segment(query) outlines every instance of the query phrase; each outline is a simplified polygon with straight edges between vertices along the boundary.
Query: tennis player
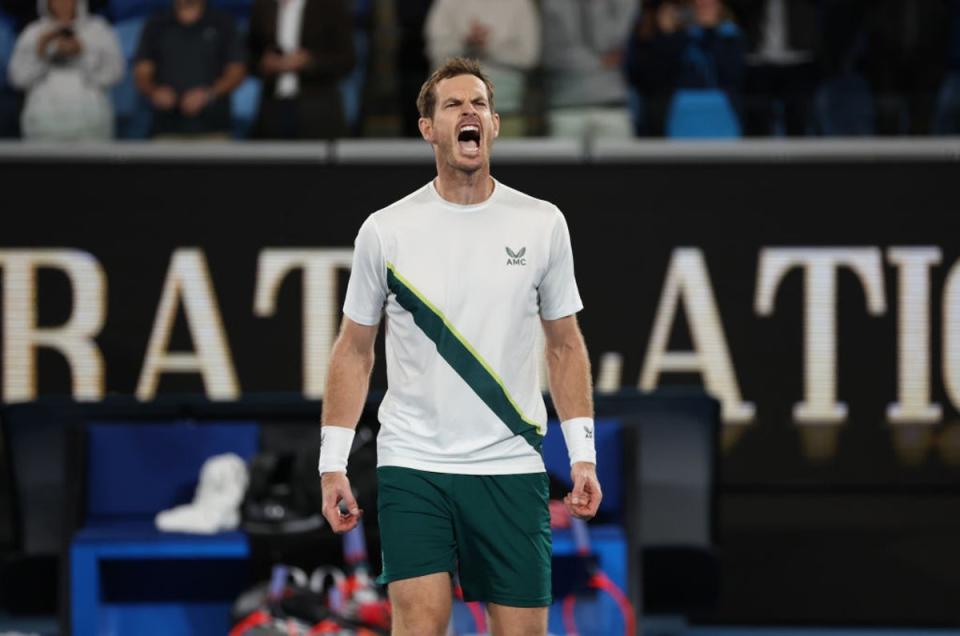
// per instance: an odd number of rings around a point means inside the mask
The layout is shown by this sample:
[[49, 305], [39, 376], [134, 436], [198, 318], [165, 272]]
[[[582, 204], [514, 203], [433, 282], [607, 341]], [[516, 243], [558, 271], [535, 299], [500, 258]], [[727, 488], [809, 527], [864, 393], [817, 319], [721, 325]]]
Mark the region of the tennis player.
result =
[[595, 516], [602, 494], [597, 478], [589, 358], [575, 315], [583, 308], [576, 283], [568, 227], [558, 207], [516, 191], [490, 177], [490, 152], [499, 129], [492, 84], [475, 62], [455, 57], [434, 72], [423, 86], [418, 99], [420, 132], [435, 152], [437, 177], [408, 196], [366, 218], [357, 235], [341, 330], [332, 352], [323, 410], [320, 467], [324, 515], [336, 532], [350, 531], [362, 513], [352, 494], [346, 471], [348, 454], [368, 390], [378, 324], [385, 314], [388, 389], [379, 411], [378, 462], [378, 509], [383, 559], [382, 583], [387, 583], [393, 610], [393, 634], [417, 636], [445, 634], [451, 612], [451, 575], [458, 572], [465, 600], [487, 602], [493, 635], [546, 635], [551, 591], [551, 538], [548, 507], [548, 480], [540, 452], [547, 416], [539, 387], [537, 349], [538, 329], [545, 334], [550, 387], [570, 456], [573, 489], [564, 500], [571, 514], [584, 519]]

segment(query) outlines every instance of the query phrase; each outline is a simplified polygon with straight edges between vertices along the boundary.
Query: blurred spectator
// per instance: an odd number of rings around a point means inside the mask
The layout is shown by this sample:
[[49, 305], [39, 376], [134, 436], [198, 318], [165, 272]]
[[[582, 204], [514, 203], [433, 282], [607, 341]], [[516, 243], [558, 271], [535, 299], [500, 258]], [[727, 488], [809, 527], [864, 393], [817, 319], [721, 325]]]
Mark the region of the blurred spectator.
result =
[[173, 9], [153, 16], [145, 26], [135, 60], [134, 70], [137, 87], [152, 103], [154, 110], [154, 135], [166, 137], [228, 137], [231, 124], [230, 93], [243, 81], [245, 74], [244, 51], [232, 17], [228, 14], [207, 6], [205, 0], [174, 0]]
[[417, 138], [421, 136], [418, 125], [419, 115], [416, 105], [416, 101], [422, 85], [429, 73], [429, 64], [426, 54], [426, 43], [424, 33], [426, 20], [433, 0], [396, 0], [394, 7], [398, 27], [397, 62], [399, 86], [398, 88], [399, 108], [404, 136]]
[[870, 3], [867, 31], [867, 57], [865, 73], [874, 92], [878, 134], [929, 134], [931, 127], [937, 93], [943, 79], [948, 53], [949, 8], [946, 0], [874, 0]]
[[348, 73], [355, 63], [352, 20], [341, 0], [254, 0], [251, 13], [249, 38], [252, 69], [264, 78], [257, 123], [254, 130], [254, 137], [272, 139], [326, 139], [344, 136], [347, 132], [338, 81]]
[[632, 126], [627, 105], [627, 87], [622, 69], [624, 50], [629, 32], [638, 6], [636, 0], [548, 0], [542, 4], [543, 24], [543, 67], [545, 72], [547, 115], [550, 132], [553, 136], [577, 137], [592, 135], [611, 137], [632, 136]]
[[673, 94], [677, 89], [719, 89], [725, 93], [733, 107], [738, 108], [745, 70], [745, 43], [740, 31], [720, 0], [666, 0], [641, 16], [636, 34], [629, 70], [631, 81], [644, 95], [646, 130], [650, 134], [661, 135]]
[[817, 54], [819, 47], [816, 0], [727, 0], [746, 37], [750, 51], [744, 87], [743, 110], [744, 127], [747, 135], [770, 135], [780, 131], [790, 136], [807, 135], [810, 126], [812, 97], [819, 78]]
[[97, 16], [89, 16], [84, 0], [51, 0], [38, 5], [42, 16], [26, 28], [17, 40], [8, 71], [10, 81], [13, 86], [26, 92], [26, 99], [21, 118], [21, 131], [25, 139], [66, 140], [105, 140], [113, 137], [113, 112], [107, 89], [122, 78], [124, 62], [115, 33], [105, 20]]
[[428, 16], [425, 29], [428, 54], [433, 67], [438, 67], [448, 58], [458, 56], [474, 58], [480, 61], [496, 88], [495, 101], [497, 110], [501, 117], [501, 136], [523, 136], [526, 131], [523, 111], [528, 72], [537, 64], [540, 54], [540, 18], [533, 0], [436, 0]]

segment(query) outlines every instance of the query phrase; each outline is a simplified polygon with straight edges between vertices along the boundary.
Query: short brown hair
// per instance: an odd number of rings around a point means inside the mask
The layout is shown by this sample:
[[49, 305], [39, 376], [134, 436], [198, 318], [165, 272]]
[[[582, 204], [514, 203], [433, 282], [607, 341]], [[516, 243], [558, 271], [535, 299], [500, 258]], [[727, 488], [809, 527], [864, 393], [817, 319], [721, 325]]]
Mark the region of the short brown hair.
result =
[[436, 86], [440, 81], [462, 75], [473, 75], [483, 81], [487, 91], [491, 112], [494, 108], [494, 86], [488, 77], [483, 71], [478, 61], [469, 58], [455, 57], [449, 59], [432, 73], [423, 85], [417, 99], [417, 107], [421, 118], [432, 118], [436, 104]]

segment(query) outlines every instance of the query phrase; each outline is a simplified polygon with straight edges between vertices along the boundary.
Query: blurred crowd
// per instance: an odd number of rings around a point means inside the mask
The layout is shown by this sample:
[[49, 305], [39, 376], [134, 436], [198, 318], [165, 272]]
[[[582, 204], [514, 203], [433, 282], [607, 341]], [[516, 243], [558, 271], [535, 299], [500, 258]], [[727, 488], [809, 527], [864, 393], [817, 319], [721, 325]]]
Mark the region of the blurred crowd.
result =
[[351, 136], [417, 136], [416, 94], [432, 67], [455, 54], [479, 59], [496, 85], [495, 103], [505, 136], [712, 137], [960, 134], [960, 0], [38, 0], [0, 0], [0, 136], [58, 140], [129, 138], [206, 139], [214, 138], [329, 139]]

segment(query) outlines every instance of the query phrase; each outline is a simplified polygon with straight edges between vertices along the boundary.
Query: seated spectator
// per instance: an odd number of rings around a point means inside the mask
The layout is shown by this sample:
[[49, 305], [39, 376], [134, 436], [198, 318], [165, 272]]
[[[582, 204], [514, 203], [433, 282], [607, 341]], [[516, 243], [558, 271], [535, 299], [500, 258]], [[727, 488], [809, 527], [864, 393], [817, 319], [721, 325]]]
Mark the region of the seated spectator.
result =
[[207, 6], [205, 0], [174, 0], [173, 9], [153, 16], [145, 26], [134, 62], [135, 80], [137, 87], [152, 103], [154, 110], [154, 136], [186, 138], [192, 137], [228, 138], [231, 122], [230, 94], [245, 78], [244, 51], [232, 17], [228, 14]]
[[734, 107], [738, 107], [745, 69], [745, 44], [740, 32], [720, 0], [695, 0], [685, 1], [667, 0], [641, 18], [631, 53], [630, 75], [632, 81], [645, 96], [647, 130], [652, 134], [661, 135], [672, 95], [678, 89], [719, 89], [725, 92]]
[[[802, 136], [809, 132], [813, 94], [819, 81], [819, 68], [817, 56], [819, 43], [817, 0], [727, 0], [746, 37], [749, 51], [744, 90], [743, 109], [745, 133], [749, 136], [765, 136], [773, 134], [782, 126], [782, 132], [789, 136]], [[782, 121], [776, 115], [777, 105], [782, 108]]]
[[25, 29], [17, 40], [8, 71], [10, 83], [15, 87], [26, 92], [26, 101], [21, 116], [21, 130], [24, 138], [50, 140], [107, 140], [113, 136], [113, 110], [107, 90], [122, 78], [124, 61], [115, 33], [103, 18], [88, 15], [84, 0], [50, 0], [48, 6], [41, 1], [40, 9], [43, 15]]
[[527, 130], [523, 112], [528, 73], [538, 62], [540, 54], [540, 19], [533, 0], [435, 0], [427, 19], [425, 33], [428, 54], [433, 67], [438, 67], [451, 57], [469, 57], [479, 60], [496, 88], [496, 108], [501, 117], [500, 136], [523, 136]]
[[338, 82], [355, 64], [352, 20], [341, 0], [254, 0], [251, 14], [249, 39], [251, 69], [264, 79], [257, 123], [254, 130], [254, 137], [270, 139], [326, 139], [344, 136], [347, 132]]
[[627, 102], [627, 87], [622, 70], [624, 50], [638, 4], [635, 0], [548, 0], [542, 4], [543, 24], [543, 67], [545, 72], [547, 116], [550, 135], [569, 137], [599, 136], [612, 137], [630, 137], [633, 133]]

